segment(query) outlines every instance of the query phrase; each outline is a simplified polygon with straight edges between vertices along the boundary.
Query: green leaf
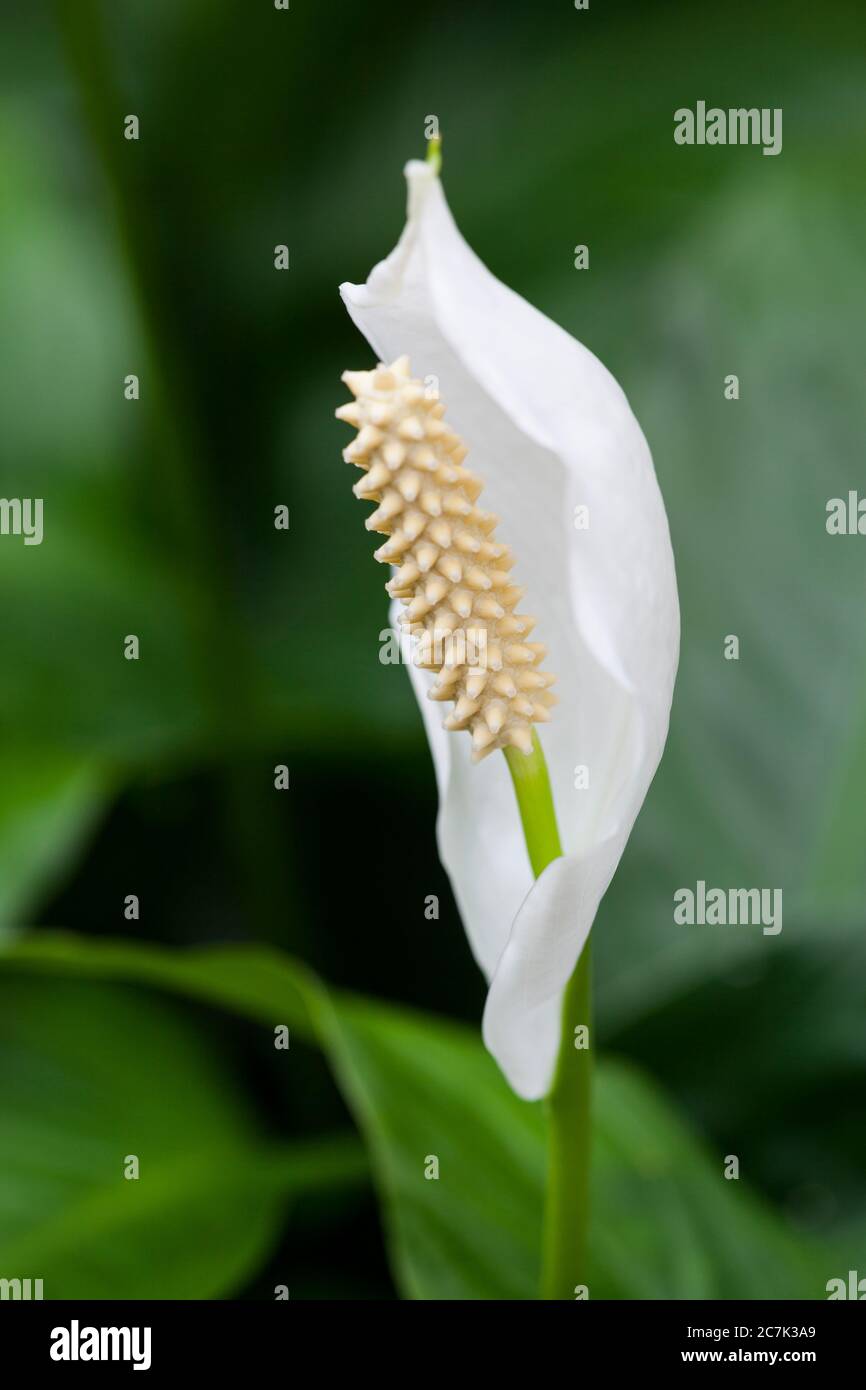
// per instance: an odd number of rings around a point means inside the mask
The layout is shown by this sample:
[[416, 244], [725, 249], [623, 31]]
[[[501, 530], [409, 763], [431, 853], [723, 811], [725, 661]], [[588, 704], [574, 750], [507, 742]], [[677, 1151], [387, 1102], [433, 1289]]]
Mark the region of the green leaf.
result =
[[24, 750], [5, 750], [0, 761], [0, 930], [22, 924], [28, 912], [73, 862], [107, 799], [106, 779], [91, 762], [32, 749]]
[[[337, 1079], [368, 1143], [387, 1217], [393, 1268], [405, 1295], [422, 1299], [526, 1299], [535, 1297], [538, 1283], [544, 1164], [544, 1126], [540, 1107], [520, 1102], [508, 1088], [488, 1054], [468, 1030], [446, 1022], [363, 1001], [335, 1001], [325, 1038]], [[429, 1158], [438, 1160], [439, 1180], [424, 1177]]]
[[[513, 1094], [473, 1033], [443, 1022], [364, 1002], [337, 1003], [330, 1045], [338, 1076], [368, 1140], [390, 1216], [394, 1263], [407, 1294], [424, 1299], [535, 1298], [544, 1175], [544, 1106], [525, 1104]], [[592, 1298], [818, 1298], [836, 1265], [790, 1234], [772, 1213], [737, 1183], [723, 1178], [723, 1155], [708, 1156], [655, 1088], [638, 1073], [611, 1060], [599, 1068], [595, 1096], [590, 1288]], [[439, 1181], [424, 1179], [425, 1161], [438, 1158]]]
[[[475, 1034], [461, 1026], [373, 1002], [328, 992], [310, 973], [274, 951], [245, 947], [204, 948], [181, 953], [42, 934], [24, 939], [0, 957], [6, 970], [142, 980], [219, 1004], [271, 1024], [278, 1019], [321, 1044], [368, 1144], [385, 1211], [394, 1267], [405, 1294], [424, 1299], [526, 1299], [535, 1297], [544, 1175], [544, 1108], [517, 1100]], [[838, 1264], [826, 1251], [795, 1238], [765, 1205], [750, 1195], [744, 1183], [723, 1178], [723, 1154], [708, 1155], [654, 1087], [632, 1070], [610, 1061], [599, 1069], [596, 1099], [591, 1291], [595, 1298], [817, 1298]], [[439, 1180], [424, 1177], [432, 1158], [438, 1160]]]
[[785, 949], [767, 953], [763, 960], [720, 981], [708, 979], [682, 999], [619, 1034], [622, 1044], [640, 1055], [653, 1070], [661, 1073], [703, 1123], [722, 1136], [748, 1135], [748, 1145], [733, 1144], [747, 1153], [748, 1177], [789, 1207], [801, 1222], [844, 1243], [854, 1264], [862, 1255], [863, 1203], [862, 1158], [866, 1141], [866, 1122], [862, 1102], [866, 1057], [863, 1021], [866, 1004], [866, 937], [860, 917], [849, 920], [824, 916], [790, 924], [791, 937]]
[[[260, 1264], [278, 1234], [286, 1197], [334, 1182], [354, 1181], [364, 1171], [352, 1144], [274, 1147], [258, 1136], [245, 1103], [226, 1074], [211, 1042], [164, 1000], [82, 979], [50, 980], [35, 973], [24, 977], [5, 973], [0, 986], [0, 1278], [42, 1278], [45, 1298], [212, 1298], [230, 1293]], [[138, 1157], [139, 1178], [123, 1176], [129, 1155]]]

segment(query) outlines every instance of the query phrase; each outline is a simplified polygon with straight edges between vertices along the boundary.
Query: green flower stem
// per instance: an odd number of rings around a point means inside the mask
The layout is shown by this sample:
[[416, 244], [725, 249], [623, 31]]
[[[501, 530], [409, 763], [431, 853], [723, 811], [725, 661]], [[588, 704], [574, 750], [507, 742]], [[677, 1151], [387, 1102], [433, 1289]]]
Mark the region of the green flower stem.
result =
[[588, 1287], [587, 1258], [587, 1234], [590, 1212], [590, 1180], [592, 1047], [575, 1048], [575, 1028], [585, 1025], [589, 1031], [591, 1022], [591, 967], [590, 944], [588, 939], [564, 995], [560, 1049], [553, 1085], [547, 1099], [549, 1123], [548, 1182], [544, 1223], [541, 1296], [546, 1299], [575, 1299], [577, 1285]]
[[[575, 1048], [575, 1031], [578, 1026], [590, 1027], [591, 999], [590, 947], [587, 941], [564, 995], [560, 1047], [553, 1083], [546, 1101], [549, 1121], [547, 1186], [543, 1236], [541, 1298], [555, 1300], [574, 1299], [577, 1285], [588, 1285], [586, 1265], [589, 1210], [589, 1172], [591, 1125], [591, 1047]], [[536, 877], [562, 852], [547, 766], [537, 734], [533, 729], [533, 751], [529, 756], [509, 747], [504, 753], [513, 781], [532, 870]]]
[[533, 728], [533, 752], [527, 755], [512, 747], [505, 748], [504, 754], [513, 782], [532, 871], [536, 879], [550, 863], [563, 854], [560, 840], [546, 760], [536, 731]]

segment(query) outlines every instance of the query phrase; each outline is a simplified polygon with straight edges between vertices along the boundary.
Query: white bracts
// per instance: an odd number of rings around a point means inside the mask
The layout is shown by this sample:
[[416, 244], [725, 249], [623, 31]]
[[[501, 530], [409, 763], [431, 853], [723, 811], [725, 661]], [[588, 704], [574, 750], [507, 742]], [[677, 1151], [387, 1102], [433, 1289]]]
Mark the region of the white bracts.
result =
[[[484, 481], [484, 501], [496, 517], [536, 611], [557, 679], [558, 706], [542, 735], [564, 852], [534, 881], [504, 757], [488, 757], [473, 766], [470, 741], [446, 732], [427, 693], [441, 684], [429, 671], [408, 665], [435, 764], [440, 801], [438, 840], [473, 951], [490, 985], [483, 1025], [485, 1042], [519, 1095], [533, 1100], [550, 1087], [560, 1041], [562, 996], [637, 817], [665, 744], [678, 654], [679, 622], [676, 580], [667, 520], [647, 443], [618, 383], [590, 351], [493, 276], [459, 234], [434, 167], [413, 160], [406, 168], [409, 196], [406, 226], [395, 248], [360, 284], [342, 284], [342, 300], [379, 361], [391, 362], [405, 353], [447, 401], [449, 421], [471, 449], [471, 465]], [[360, 487], [381, 488], [378, 523], [393, 527], [380, 555], [400, 563], [396, 591], [422, 625], [441, 604], [469, 625], [485, 597], [505, 609], [502, 619], [487, 618], [489, 643], [506, 647], [531, 647], [526, 633], [501, 631], [517, 605], [502, 602], [510, 582], [473, 591], [464, 580], [474, 565], [489, 578], [508, 569], [502, 557], [486, 553], [484, 564], [455, 545], [460, 529], [444, 511], [446, 496], [475, 509], [478, 481], [436, 483], [434, 472], [401, 457], [397, 478], [381, 454], [388, 440], [455, 471], [463, 468], [461, 448], [443, 423], [441, 408], [404, 375], [381, 367], [390, 386], [378, 386], [371, 372], [348, 378], [358, 397], [344, 415], [362, 430], [348, 457], [372, 463]], [[433, 526], [445, 519], [451, 535], [435, 554], [461, 565], [453, 580], [423, 548]], [[477, 712], [455, 704], [455, 716], [481, 717], [490, 732], [493, 671], [489, 672]], [[526, 732], [530, 716], [504, 702], [503, 730]], [[435, 519], [419, 506], [422, 490], [437, 491], [444, 515]], [[508, 664], [509, 675], [540, 675], [538, 659]], [[395, 485], [407, 472], [418, 476], [418, 495], [409, 498]], [[517, 697], [545, 707], [551, 702], [544, 684]], [[470, 537], [495, 546], [492, 527], [470, 527]], [[472, 599], [465, 619], [452, 601], [463, 589]], [[389, 420], [399, 381], [410, 397]]]
[[337, 417], [359, 429], [358, 437], [344, 450], [344, 459], [368, 471], [353, 489], [356, 496], [379, 504], [366, 521], [367, 528], [390, 537], [374, 554], [378, 561], [399, 566], [386, 591], [405, 606], [402, 622], [414, 639], [414, 665], [437, 673], [428, 698], [455, 703], [444, 723], [446, 730], [470, 730], [475, 762], [494, 749], [513, 745], [527, 754], [532, 748], [531, 723], [547, 720], [555, 697], [549, 690], [555, 678], [537, 668], [546, 651], [541, 643], [527, 641], [536, 620], [514, 612], [523, 591], [511, 582], [512, 555], [494, 536], [498, 518], [475, 505], [484, 484], [462, 464], [467, 448], [443, 420], [445, 406], [410, 374], [409, 358], [403, 356], [388, 367], [381, 363], [374, 371], [344, 373], [342, 379], [357, 399], [336, 410]]

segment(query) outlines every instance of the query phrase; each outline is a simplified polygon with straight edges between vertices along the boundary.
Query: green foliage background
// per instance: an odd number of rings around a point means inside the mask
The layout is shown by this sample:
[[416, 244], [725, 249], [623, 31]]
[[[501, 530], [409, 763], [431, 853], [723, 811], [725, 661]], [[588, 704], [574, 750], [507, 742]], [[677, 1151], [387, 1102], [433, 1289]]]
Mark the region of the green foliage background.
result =
[[[864, 459], [866, 51], [861, 6], [625, 4], [353, 4], [169, 0], [7, 5], [0, 73], [1, 495], [45, 498], [45, 543], [0, 539], [0, 1277], [43, 1277], [46, 1297], [271, 1297], [278, 1283], [300, 1298], [527, 1298], [536, 1288], [544, 1113], [512, 1098], [478, 1040], [483, 991], [433, 845], [433, 775], [407, 679], [377, 661], [386, 600], [341, 457], [340, 370], [370, 360], [335, 293], [389, 250], [403, 222], [402, 162], [421, 151], [426, 114], [442, 122], [448, 196], [465, 236], [495, 273], [591, 347], [621, 380], [652, 447], [674, 534], [683, 615], [683, 653], [668, 752], [595, 930], [599, 1029], [607, 1056], [598, 1087], [592, 1295], [618, 1298], [823, 1297], [827, 1279], [866, 1265], [866, 944], [865, 931], [866, 640], [862, 539], [826, 536], [826, 500], [866, 486]], [[674, 927], [672, 892], [701, 878], [717, 886], [782, 886], [783, 933]], [[784, 152], [674, 146], [672, 111], [696, 103], [784, 108]], [[273, 791], [274, 764], [291, 766], [291, 792]], [[273, 271], [273, 245], [290, 245], [291, 271]], [[141, 636], [141, 661], [121, 659], [125, 634]], [[141, 401], [123, 401], [126, 373], [141, 375]], [[140, 141], [121, 138], [125, 113], [140, 115]], [[275, 504], [290, 505], [291, 531], [273, 531]], [[141, 921], [124, 921], [125, 894], [141, 895]], [[591, 270], [573, 270], [574, 244], [590, 245]], [[740, 1156], [741, 1181], [723, 1181], [724, 1155]], [[425, 1154], [440, 1156], [440, 1182], [422, 1180]], [[739, 634], [740, 662], [722, 661], [722, 640]], [[736, 405], [721, 395], [727, 372], [742, 381]], [[288, 1053], [272, 1047], [279, 1023], [292, 1029]], [[422, 915], [428, 893], [441, 896], [440, 921]], [[121, 1178], [130, 1153], [142, 1164], [138, 1183]]]

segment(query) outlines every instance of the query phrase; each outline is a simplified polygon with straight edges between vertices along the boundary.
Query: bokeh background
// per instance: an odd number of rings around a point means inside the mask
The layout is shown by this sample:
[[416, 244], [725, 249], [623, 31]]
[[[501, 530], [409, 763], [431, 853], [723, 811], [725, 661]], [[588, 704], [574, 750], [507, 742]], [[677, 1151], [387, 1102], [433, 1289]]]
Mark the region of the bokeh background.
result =
[[[866, 539], [825, 534], [826, 501], [865, 486], [866, 21], [859, 3], [606, 3], [375, 4], [207, 0], [59, 0], [55, 5], [6, 0], [0, 71], [1, 496], [45, 498], [44, 544], [0, 537], [0, 1277], [43, 1277], [46, 1297], [275, 1297], [363, 1299], [532, 1296], [543, 1157], [541, 1111], [510, 1099], [477, 1042], [484, 991], [435, 852], [433, 772], [407, 678], [378, 661], [386, 598], [341, 456], [340, 371], [370, 361], [336, 294], [389, 251], [403, 224], [402, 162], [423, 152], [424, 117], [439, 116], [448, 198], [466, 237], [494, 273], [591, 347], [623, 384], [652, 448], [671, 523], [681, 589], [683, 652], [668, 751], [596, 927], [598, 1034], [611, 1061], [599, 1088], [595, 1289], [607, 1297], [823, 1297], [827, 1279], [866, 1266], [866, 839]], [[784, 931], [674, 927], [671, 894], [701, 878], [711, 885], [784, 888]], [[706, 104], [784, 108], [784, 151], [675, 146], [673, 111]], [[426, 1153], [442, 1154], [443, 1181], [421, 1182]], [[290, 767], [290, 791], [274, 791], [274, 765]], [[728, 1154], [740, 1157], [740, 1182], [721, 1178]], [[739, 374], [740, 401], [723, 399], [726, 374]], [[128, 633], [140, 636], [140, 661], [122, 659]], [[139, 115], [140, 140], [123, 139], [125, 114]], [[590, 246], [590, 270], [574, 270], [575, 244]], [[276, 505], [290, 506], [290, 531], [273, 529]], [[140, 401], [123, 399], [128, 372], [141, 379]], [[277, 243], [290, 246], [290, 270], [273, 269]], [[739, 662], [721, 656], [730, 633], [740, 636]], [[439, 921], [424, 918], [426, 895], [440, 896]], [[288, 1052], [273, 1046], [280, 1023], [292, 1028]], [[139, 1181], [122, 1178], [129, 1154], [140, 1158]], [[126, 895], [140, 896], [139, 920], [124, 917]]]

